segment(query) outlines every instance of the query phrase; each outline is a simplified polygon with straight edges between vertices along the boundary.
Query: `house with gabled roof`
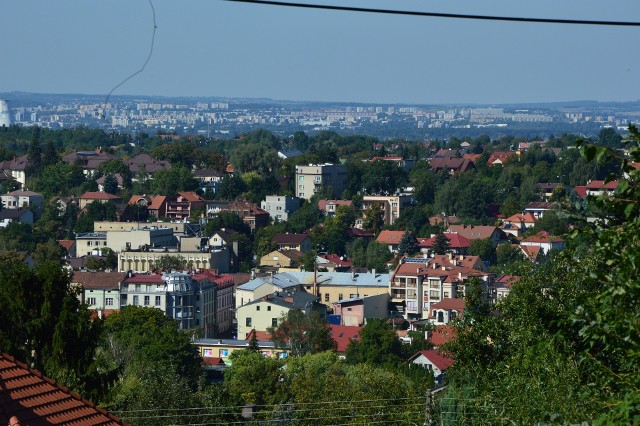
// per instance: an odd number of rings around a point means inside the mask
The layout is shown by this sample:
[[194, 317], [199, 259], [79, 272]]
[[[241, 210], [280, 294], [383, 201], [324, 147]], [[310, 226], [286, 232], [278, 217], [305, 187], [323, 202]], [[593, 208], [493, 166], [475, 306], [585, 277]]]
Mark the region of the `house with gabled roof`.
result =
[[44, 195], [28, 190], [16, 190], [0, 196], [2, 203], [2, 209], [19, 209], [31, 207], [41, 207], [44, 201]]
[[8, 175], [9, 175], [23, 186], [25, 185], [26, 181], [26, 172], [29, 166], [28, 154], [24, 155], [19, 157], [14, 156], [12, 160], [8, 160], [0, 161], [0, 170], [4, 171]]
[[434, 349], [422, 350], [411, 356], [407, 361], [421, 366], [433, 372], [434, 377], [438, 383], [442, 383], [443, 378], [446, 371], [454, 362], [454, 360], [450, 355], [446, 355], [439, 351]]
[[391, 252], [397, 253], [400, 242], [406, 231], [400, 231], [382, 230], [376, 239], [376, 242], [387, 246]]
[[126, 278], [126, 274], [122, 272], [93, 272], [75, 271], [72, 276], [70, 282], [71, 285], [80, 289], [78, 296], [81, 303], [86, 303], [89, 309], [99, 312], [99, 316], [107, 311], [115, 311], [120, 309], [120, 283]]
[[462, 173], [475, 168], [475, 164], [470, 160], [466, 158], [434, 158], [430, 160], [430, 167], [432, 171], [436, 172], [443, 171], [448, 173], [452, 175]]
[[542, 218], [547, 211], [553, 210], [557, 209], [559, 205], [554, 202], [530, 202], [525, 206], [524, 210], [525, 214], [532, 214], [536, 220]]
[[103, 192], [84, 192], [80, 197], [79, 201], [79, 205], [80, 209], [84, 209], [89, 203], [96, 202], [105, 203], [110, 201], [116, 203], [122, 202], [122, 198], [119, 196]]
[[487, 161], [488, 167], [495, 166], [502, 166], [509, 159], [517, 157], [517, 153], [513, 151], [494, 151], [490, 156]]
[[471, 241], [483, 239], [490, 239], [493, 244], [497, 246], [501, 241], [506, 240], [506, 236], [503, 231], [495, 226], [467, 225], [449, 225], [447, 232], [452, 233], [456, 233]]
[[505, 234], [509, 234], [518, 237], [527, 231], [535, 226], [537, 219], [532, 212], [526, 212], [524, 213], [518, 213], [511, 216], [503, 220], [503, 224], [499, 227]]
[[619, 180], [614, 180], [609, 182], [601, 180], [590, 180], [585, 187], [587, 196], [611, 196], [616, 190]]
[[265, 255], [260, 258], [260, 266], [265, 266], [274, 268], [278, 268], [278, 270], [289, 269], [296, 269], [302, 264], [304, 253], [298, 250], [279, 249], [271, 252]]
[[354, 208], [354, 204], [353, 200], [335, 200], [323, 199], [318, 201], [317, 205], [319, 210], [324, 213], [327, 217], [335, 215], [336, 211], [339, 206], [344, 206]]
[[105, 152], [100, 149], [96, 149], [95, 151], [79, 151], [73, 152], [62, 157], [62, 161], [63, 161], [69, 164], [75, 164], [82, 168], [85, 175], [90, 176], [94, 175], [100, 166], [107, 161], [118, 159], [115, 155]]
[[[459, 234], [453, 233], [443, 233], [449, 242], [450, 252], [456, 255], [466, 255], [470, 246], [471, 241]], [[425, 254], [429, 254], [435, 244], [436, 238], [437, 236], [433, 235], [429, 238], [418, 238], [417, 241], [421, 252]]]
[[562, 250], [565, 246], [565, 242], [562, 238], [552, 235], [546, 231], [541, 231], [536, 234], [526, 238], [521, 241], [520, 245], [525, 247], [530, 246], [528, 247], [535, 246], [540, 247], [544, 255], [548, 254], [551, 249]]
[[273, 236], [272, 241], [277, 245], [280, 250], [296, 250], [300, 252], [305, 253], [311, 250], [311, 239], [309, 235], [304, 233], [300, 234], [292, 233], [278, 233]]
[[344, 256], [339, 256], [335, 254], [327, 254], [325, 255], [318, 255], [316, 259], [316, 264], [318, 268], [325, 269], [330, 272], [345, 272], [353, 267], [353, 262]]
[[24, 208], [19, 210], [15, 209], [4, 209], [0, 210], [0, 228], [4, 228], [8, 226], [11, 222], [25, 223], [33, 226], [34, 220], [32, 211], [28, 209]]
[[2, 390], [0, 394], [0, 424], [8, 424], [10, 417], [15, 416], [24, 425], [36, 426], [55, 425], [82, 425], [123, 426], [127, 423], [47, 377], [6, 353], [0, 353], [0, 386]]
[[205, 211], [206, 201], [196, 193], [191, 191], [183, 191], [166, 198], [166, 217], [171, 219], [180, 221], [189, 218], [192, 213], [200, 210], [203, 215]]
[[132, 180], [136, 180], [139, 174], [144, 172], [149, 176], [160, 170], [168, 170], [171, 166], [171, 162], [164, 160], [158, 160], [145, 153], [142, 153], [128, 160], [124, 161], [124, 163], [129, 169], [133, 176]]

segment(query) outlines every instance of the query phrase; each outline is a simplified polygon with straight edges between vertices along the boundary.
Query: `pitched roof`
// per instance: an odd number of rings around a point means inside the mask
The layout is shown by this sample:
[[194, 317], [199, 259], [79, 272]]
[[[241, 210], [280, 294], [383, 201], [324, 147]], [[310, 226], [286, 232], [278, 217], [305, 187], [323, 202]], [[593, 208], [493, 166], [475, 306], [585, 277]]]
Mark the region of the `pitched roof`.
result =
[[433, 158], [430, 162], [430, 166], [432, 170], [441, 170], [450, 169], [455, 171], [462, 172], [469, 170], [471, 168], [475, 167], [474, 163], [470, 160], [466, 158]]
[[493, 226], [485, 226], [463, 225], [450, 225], [447, 232], [453, 233], [457, 233], [461, 235], [470, 240], [485, 239], [489, 238], [496, 232], [502, 232], [497, 227]]
[[535, 246], [521, 245], [519, 246], [523, 252], [531, 261], [535, 261], [537, 260], [539, 255], [542, 250], [542, 246]]
[[559, 205], [558, 204], [554, 202], [529, 202], [525, 207], [525, 211], [528, 210], [550, 210], [555, 208]]
[[4, 353], [0, 355], [0, 381], [2, 388], [0, 395], [0, 423], [5, 424], [13, 414], [25, 425], [35, 426], [56, 425], [100, 425], [104, 426], [127, 425], [123, 421], [45, 376], [41, 373], [16, 360], [10, 355]]
[[376, 240], [378, 243], [387, 244], [399, 244], [406, 231], [398, 231], [382, 230]]
[[91, 200], [112, 200], [112, 201], [122, 199], [119, 196], [103, 192], [85, 192], [85, 193], [81, 195], [80, 199]]
[[155, 196], [150, 196], [151, 200], [151, 204], [148, 206], [148, 210], [157, 210], [161, 208], [163, 203], [166, 201], [167, 197], [165, 196], [157, 195], [153, 195]]
[[343, 257], [339, 256], [335, 254], [328, 254], [326, 255], [319, 255], [318, 257], [327, 261], [335, 264], [340, 267], [349, 267], [353, 266], [353, 262], [350, 261]]
[[606, 182], [602, 180], [592, 180], [587, 183], [586, 188], [588, 190], [604, 190], [602, 189], [611, 190], [615, 190], [619, 181], [617, 180]]
[[522, 242], [535, 243], [552, 243], [565, 242], [562, 238], [554, 236], [546, 231], [541, 231], [536, 234], [532, 236], [526, 238], [522, 240]]
[[75, 244], [75, 240], [57, 240], [58, 244], [63, 247], [66, 251], [70, 251], [73, 247]]
[[0, 219], [18, 219], [24, 215], [32, 212], [28, 209], [3, 209], [1, 210], [0, 211]]
[[280, 233], [273, 236], [272, 241], [277, 244], [301, 244], [309, 238], [308, 234]]
[[497, 278], [495, 279], [494, 284], [495, 284], [500, 287], [504, 287], [508, 288], [509, 287], [520, 279], [520, 276], [506, 274], [502, 274]]
[[[189, 191], [185, 191], [183, 192], [178, 192], [177, 196], [178, 195], [182, 197], [186, 200], [190, 202], [204, 202], [205, 200], [197, 194], [195, 192]], [[173, 198], [176, 196], [172, 197]]]
[[4, 195], [13, 196], [19, 196], [32, 197], [30, 196], [44, 197], [42, 194], [35, 192], [27, 190], [15, 190], [17, 191], [13, 191], [6, 194]]
[[464, 299], [458, 298], [444, 298], [436, 304], [431, 305], [431, 309], [438, 309], [449, 310], [464, 311], [465, 305]]
[[297, 261], [304, 257], [304, 253], [301, 252], [297, 250], [286, 250], [282, 249], [284, 250], [276, 250], [284, 256], [291, 260], [296, 261]]
[[[468, 248], [471, 244], [470, 240], [459, 234], [451, 233], [444, 233], [449, 242], [451, 248]], [[435, 246], [436, 235], [432, 237], [427, 239], [422, 238], [418, 239], [418, 243], [419, 247], [424, 247], [426, 248]]]
[[348, 346], [352, 340], [360, 340], [359, 334], [363, 327], [357, 326], [349, 326], [335, 325], [331, 324], [330, 326], [332, 338], [336, 341], [337, 345], [336, 351], [340, 353], [346, 352]]
[[223, 177], [226, 175], [225, 174], [216, 170], [210, 169], [199, 169], [194, 172], [194, 176], [197, 177], [203, 178], [210, 177]]
[[138, 173], [143, 170], [147, 173], [154, 173], [159, 170], [165, 170], [171, 168], [171, 163], [167, 161], [163, 160], [157, 160], [147, 154], [142, 153], [124, 162], [129, 169], [132, 173]]
[[85, 289], [106, 289], [119, 288], [119, 283], [125, 279], [125, 273], [113, 272], [86, 272], [78, 271], [73, 273], [71, 280], [71, 283], [77, 283], [82, 284]]
[[446, 325], [437, 325], [433, 330], [428, 340], [436, 347], [441, 346], [453, 340], [456, 336], [455, 328], [449, 325], [445, 324]]
[[532, 213], [529, 212], [524, 214], [518, 213], [511, 216], [503, 220], [506, 222], [517, 223], [522, 223], [533, 224], [537, 221], [535, 217]]
[[303, 309], [308, 307], [315, 302], [319, 302], [319, 297], [304, 291], [285, 291], [281, 292], [276, 292], [266, 295], [259, 299], [255, 300], [243, 305], [243, 307], [263, 302], [271, 303], [275, 305], [286, 307], [292, 309]]
[[413, 361], [420, 356], [424, 356], [426, 358], [436, 367], [441, 371], [444, 371], [454, 363], [454, 360], [450, 357], [444, 355], [438, 351], [434, 349], [428, 350], [422, 350], [418, 352], [409, 358], [409, 361]]

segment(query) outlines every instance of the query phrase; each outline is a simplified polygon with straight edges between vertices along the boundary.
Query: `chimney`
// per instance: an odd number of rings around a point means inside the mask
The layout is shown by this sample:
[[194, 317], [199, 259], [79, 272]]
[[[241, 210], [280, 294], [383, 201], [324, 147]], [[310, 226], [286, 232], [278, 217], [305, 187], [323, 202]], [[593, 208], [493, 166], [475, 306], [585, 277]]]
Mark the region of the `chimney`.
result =
[[449, 260], [452, 261], [453, 261], [454, 256], [453, 253], [454, 252], [450, 252], [448, 253], [449, 257]]
[[372, 274], [374, 277], [375, 279], [376, 273], [376, 269], [374, 268], [372, 268]]
[[256, 273], [255, 269], [251, 269], [251, 275], [250, 275], [252, 280], [256, 278]]

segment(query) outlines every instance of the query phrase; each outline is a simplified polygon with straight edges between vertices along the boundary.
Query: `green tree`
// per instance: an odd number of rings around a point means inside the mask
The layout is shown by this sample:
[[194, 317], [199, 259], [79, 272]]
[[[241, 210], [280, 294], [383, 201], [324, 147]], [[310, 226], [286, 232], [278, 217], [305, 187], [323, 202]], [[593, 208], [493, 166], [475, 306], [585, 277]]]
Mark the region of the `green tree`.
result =
[[111, 174], [110, 174], [105, 177], [104, 184], [104, 192], [111, 194], [117, 194], [119, 191], [118, 182], [115, 176]]
[[152, 181], [151, 188], [155, 194], [168, 195], [172, 195], [181, 191], [191, 191], [197, 189], [199, 185], [197, 180], [193, 176], [190, 170], [186, 167], [178, 165], [179, 166], [173, 166], [167, 170], [160, 170], [155, 173]]
[[441, 229], [435, 236], [434, 244], [432, 248], [432, 252], [438, 255], [444, 255], [450, 251], [450, 241]]
[[243, 404], [270, 404], [274, 402], [281, 386], [280, 378], [282, 375], [282, 361], [271, 358], [254, 351], [245, 350], [232, 352], [231, 358], [233, 365], [230, 369], [225, 372], [224, 381], [224, 389], [228, 392]]
[[181, 270], [185, 268], [186, 262], [185, 258], [180, 255], [171, 255], [167, 254], [162, 256], [156, 261], [155, 266], [159, 269], [163, 271], [176, 270]]
[[42, 170], [42, 151], [40, 143], [40, 136], [41, 132], [40, 127], [37, 126], [33, 128], [33, 136], [27, 152], [28, 167], [30, 174], [38, 176]]
[[353, 364], [368, 363], [372, 365], [393, 365], [403, 363], [403, 352], [402, 345], [392, 325], [385, 319], [368, 319], [367, 323], [361, 330], [359, 334], [360, 339], [351, 341], [347, 349], [347, 362]]
[[227, 175], [221, 180], [218, 195], [219, 198], [225, 200], [234, 200], [241, 194], [247, 190], [246, 184], [240, 176], [234, 175]]
[[279, 319], [277, 327], [271, 327], [267, 329], [276, 347], [289, 349], [292, 356], [300, 356], [310, 353], [316, 353], [336, 349], [337, 345], [335, 341], [331, 336], [331, 330], [329, 326], [317, 312], [313, 312], [308, 315], [301, 311], [297, 310], [290, 310]]
[[419, 248], [416, 239], [410, 231], [406, 231], [403, 235], [399, 243], [398, 248], [398, 253], [412, 255], [419, 251]]
[[395, 162], [391, 161], [378, 160], [370, 164], [362, 179], [362, 186], [365, 193], [369, 195], [389, 195], [393, 194], [401, 187], [406, 184], [408, 177], [404, 168], [398, 166]]
[[476, 239], [471, 241], [469, 248], [469, 253], [472, 255], [479, 256], [483, 261], [487, 261], [493, 264], [496, 260], [496, 248], [493, 244], [491, 240], [487, 238], [488, 239]]
[[378, 234], [384, 225], [383, 213], [380, 205], [376, 203], [364, 212], [363, 227], [364, 230], [371, 232], [376, 235]]
[[242, 173], [254, 171], [264, 175], [272, 174], [277, 169], [279, 162], [276, 150], [264, 145], [256, 143], [247, 143], [239, 146], [231, 152], [230, 160], [236, 169]]

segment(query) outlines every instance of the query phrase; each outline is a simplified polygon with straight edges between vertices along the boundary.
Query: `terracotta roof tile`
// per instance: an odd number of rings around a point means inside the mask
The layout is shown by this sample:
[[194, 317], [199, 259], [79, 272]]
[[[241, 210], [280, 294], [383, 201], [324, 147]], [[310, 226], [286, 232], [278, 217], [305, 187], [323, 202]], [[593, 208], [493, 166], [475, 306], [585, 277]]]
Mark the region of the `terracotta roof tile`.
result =
[[80, 196], [81, 199], [100, 200], [119, 200], [122, 198], [118, 196], [102, 192], [86, 192]]
[[38, 372], [15, 360], [12, 356], [2, 353], [0, 357], [0, 381], [3, 391], [0, 395], [0, 424], [8, 423], [8, 417], [16, 415], [24, 425], [39, 426], [56, 424], [65, 425], [126, 425], [123, 421], [98, 407]]
[[382, 244], [399, 244], [402, 238], [406, 231], [394, 231], [384, 230], [380, 232], [380, 233], [376, 241]]
[[426, 358], [441, 371], [445, 371], [447, 368], [453, 364], [454, 360], [450, 357], [444, 355], [438, 351], [433, 349], [428, 350], [422, 350], [413, 355], [408, 361], [412, 361], [421, 355]]

